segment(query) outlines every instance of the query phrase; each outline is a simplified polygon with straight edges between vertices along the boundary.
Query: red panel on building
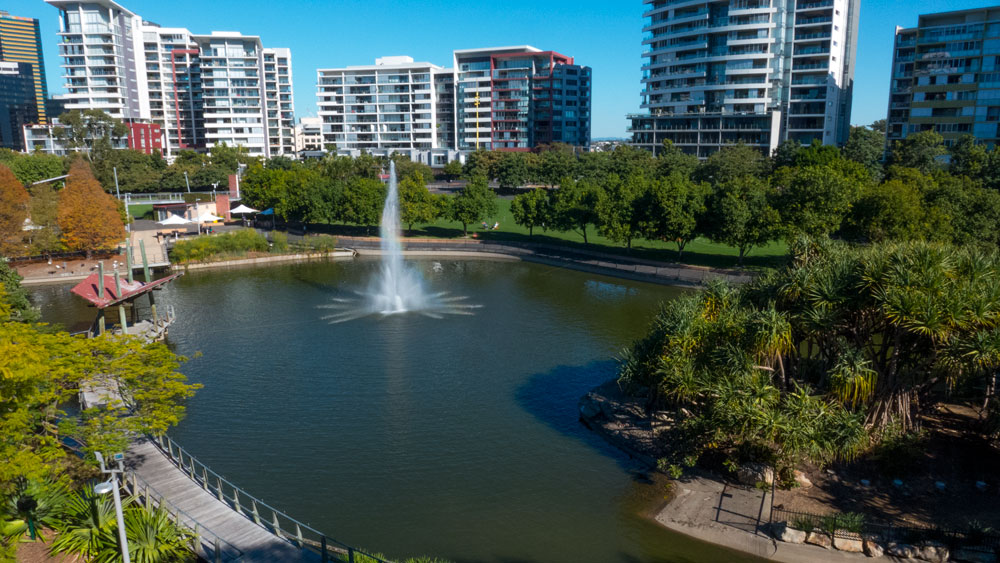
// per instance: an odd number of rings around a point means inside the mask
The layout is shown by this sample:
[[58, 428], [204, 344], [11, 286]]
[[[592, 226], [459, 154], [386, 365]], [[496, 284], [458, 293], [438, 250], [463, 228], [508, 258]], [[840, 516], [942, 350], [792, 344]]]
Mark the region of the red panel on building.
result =
[[163, 147], [162, 140], [162, 132], [159, 124], [151, 123], [129, 122], [128, 144], [129, 148], [143, 152], [146, 154], [153, 154], [154, 150], [162, 152]]

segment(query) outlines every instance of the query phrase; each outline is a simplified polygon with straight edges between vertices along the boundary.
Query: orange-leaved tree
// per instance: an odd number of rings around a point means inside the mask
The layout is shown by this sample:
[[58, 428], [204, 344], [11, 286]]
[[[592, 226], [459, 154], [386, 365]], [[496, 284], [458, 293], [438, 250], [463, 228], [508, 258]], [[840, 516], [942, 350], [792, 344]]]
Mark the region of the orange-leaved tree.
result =
[[89, 251], [113, 248], [125, 238], [124, 226], [115, 199], [104, 191], [99, 183], [94, 177], [87, 162], [80, 158], [71, 165], [66, 185], [60, 194], [58, 210], [58, 222], [62, 235], [63, 242], [69, 250], [82, 250]]
[[28, 215], [29, 203], [30, 199], [27, 191], [13, 173], [7, 166], [0, 164], [0, 253], [8, 256], [21, 254], [23, 250], [23, 232], [24, 222]]

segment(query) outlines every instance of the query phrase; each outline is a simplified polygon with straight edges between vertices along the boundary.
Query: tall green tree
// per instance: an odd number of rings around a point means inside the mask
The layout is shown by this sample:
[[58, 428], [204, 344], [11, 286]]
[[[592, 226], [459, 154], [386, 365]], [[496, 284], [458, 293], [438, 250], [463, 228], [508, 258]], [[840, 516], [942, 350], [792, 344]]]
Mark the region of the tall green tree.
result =
[[706, 220], [708, 237], [715, 242], [730, 245], [738, 250], [738, 265], [742, 267], [745, 255], [753, 248], [764, 245], [778, 238], [781, 232], [781, 221], [779, 213], [772, 206], [773, 191], [765, 181], [753, 176], [744, 176], [723, 182], [716, 185], [709, 200]]
[[496, 213], [497, 208], [496, 195], [488, 186], [486, 178], [482, 176], [477, 176], [471, 180], [451, 202], [450, 209], [451, 218], [463, 224], [463, 233], [468, 236], [468, 225], [481, 221]]
[[633, 240], [642, 234], [642, 221], [644, 214], [643, 203], [651, 182], [645, 176], [637, 175], [628, 176], [623, 182], [617, 175], [608, 175], [596, 207], [599, 231], [607, 238], [617, 243], [624, 244], [627, 249], [631, 249]]
[[374, 225], [379, 223], [381, 211], [386, 195], [385, 185], [379, 180], [364, 178], [356, 178], [346, 183], [343, 191], [338, 212], [338, 216], [341, 221], [368, 227], [369, 232]]
[[434, 195], [429, 192], [424, 180], [424, 176], [420, 173], [415, 171], [402, 179], [398, 186], [399, 192], [400, 216], [401, 222], [408, 226], [408, 230], [412, 231], [415, 223], [425, 224], [433, 222], [438, 216], [440, 207]]
[[656, 174], [662, 178], [666, 178], [676, 175], [683, 177], [690, 177], [698, 167], [698, 160], [696, 156], [688, 154], [675, 145], [669, 140], [664, 140], [663, 145], [655, 160]]
[[916, 169], [925, 174], [929, 174], [943, 166], [938, 158], [944, 156], [947, 152], [943, 142], [943, 137], [932, 129], [910, 134], [904, 140], [894, 142], [888, 158], [888, 164], [898, 166]]
[[52, 182], [32, 186], [30, 192], [30, 216], [35, 229], [29, 232], [30, 242], [33, 254], [43, 254], [60, 250], [60, 233], [58, 223], [58, 208], [59, 196]]
[[544, 225], [547, 219], [549, 206], [548, 195], [544, 189], [533, 189], [515, 197], [511, 204], [511, 212], [515, 223], [529, 229], [529, 237], [533, 236], [533, 226]]
[[102, 141], [108, 144], [126, 137], [128, 129], [124, 123], [101, 110], [95, 109], [70, 111], [63, 113], [58, 118], [60, 125], [53, 129], [54, 136], [63, 142], [69, 150], [89, 153], [95, 142]]
[[546, 150], [540, 153], [540, 159], [537, 174], [537, 180], [549, 186], [555, 186], [562, 178], [572, 175], [576, 159], [571, 147], [564, 145], [552, 145]]
[[882, 161], [885, 151], [886, 138], [885, 133], [865, 126], [852, 126], [849, 135], [848, 140], [843, 149], [844, 157], [864, 166], [876, 180], [881, 179], [882, 171]]
[[988, 167], [988, 153], [985, 146], [978, 144], [972, 135], [962, 135], [948, 150], [950, 157], [949, 171], [953, 174], [959, 176], [966, 176], [973, 179], [980, 180]]
[[501, 189], [506, 190], [511, 190], [519, 187], [525, 184], [529, 180], [528, 169], [524, 153], [505, 153], [496, 166], [496, 177]]
[[768, 162], [758, 149], [744, 144], [736, 144], [725, 147], [709, 156], [699, 167], [695, 173], [695, 180], [708, 182], [714, 187], [732, 182], [738, 179], [747, 177], [759, 179], [765, 178], [771, 169]]
[[650, 187], [642, 204], [642, 234], [646, 239], [670, 241], [676, 244], [680, 260], [687, 244], [699, 236], [703, 223], [703, 217], [706, 210], [706, 200], [711, 191], [707, 184], [694, 182], [687, 176], [677, 172], [667, 177], [653, 182]]
[[599, 184], [588, 180], [576, 181], [567, 176], [560, 183], [560, 187], [550, 195], [550, 209], [549, 220], [553, 228], [560, 231], [571, 231], [580, 234], [583, 240], [584, 244], [588, 244], [588, 226], [597, 224], [599, 220], [597, 206], [601, 198], [602, 189]]
[[862, 186], [855, 178], [846, 177], [830, 166], [809, 165], [783, 168], [776, 171], [772, 181], [777, 190], [774, 206], [780, 213], [782, 222], [790, 238], [805, 236], [813, 238], [828, 236], [839, 229], [844, 219], [850, 211], [854, 202], [859, 198]]

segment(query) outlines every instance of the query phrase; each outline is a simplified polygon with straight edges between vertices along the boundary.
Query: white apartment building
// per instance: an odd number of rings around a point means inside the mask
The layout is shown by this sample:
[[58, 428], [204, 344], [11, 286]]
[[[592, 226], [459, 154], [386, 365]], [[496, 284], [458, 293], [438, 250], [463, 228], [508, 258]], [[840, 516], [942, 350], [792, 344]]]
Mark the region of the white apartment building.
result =
[[584, 147], [589, 145], [590, 121], [590, 69], [574, 64], [572, 58], [526, 46], [453, 51], [453, 68], [445, 68], [403, 56], [379, 58], [373, 65], [317, 70], [319, 116], [322, 121], [323, 145], [336, 144], [337, 153], [355, 155], [363, 151], [384, 155], [398, 152], [434, 166], [442, 165], [463, 153], [479, 149], [528, 150], [541, 144], [563, 142]]
[[729, 0], [721, 2], [674, 0], [643, 0], [647, 6], [644, 45], [642, 108], [649, 113], [630, 115], [633, 144], [657, 152], [666, 139], [685, 151], [703, 158], [727, 144], [744, 142], [770, 153], [786, 138], [809, 144], [815, 140], [831, 146], [846, 143], [849, 131], [860, 0]]
[[[294, 153], [292, 128], [294, 117], [291, 83], [291, 55], [288, 49], [264, 49], [260, 37], [243, 35], [237, 32], [213, 32], [207, 35], [192, 34], [187, 28], [168, 28], [146, 21], [113, 0], [45, 0], [60, 10], [60, 53], [65, 71], [67, 109], [101, 109], [118, 118], [149, 121], [160, 125], [163, 132], [164, 156], [170, 158], [181, 149], [206, 151], [221, 143], [243, 146], [253, 155], [265, 157]], [[266, 106], [271, 99], [274, 103], [274, 118], [269, 120]]]
[[324, 151], [322, 118], [318, 117], [302, 117], [294, 129], [294, 145], [296, 154], [300, 154], [304, 151]]

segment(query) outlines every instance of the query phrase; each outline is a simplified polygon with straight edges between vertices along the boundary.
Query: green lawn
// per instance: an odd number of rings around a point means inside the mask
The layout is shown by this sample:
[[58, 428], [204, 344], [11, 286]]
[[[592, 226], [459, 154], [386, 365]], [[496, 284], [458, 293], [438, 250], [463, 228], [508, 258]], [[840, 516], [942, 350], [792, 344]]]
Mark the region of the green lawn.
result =
[[129, 206], [129, 212], [132, 217], [136, 219], [154, 219], [153, 206], [152, 204], [134, 204]]
[[[582, 235], [572, 232], [546, 231], [540, 228], [534, 228], [534, 236], [529, 239], [527, 228], [516, 225], [510, 212], [511, 200], [500, 199], [498, 203], [498, 214], [485, 221], [491, 226], [498, 221], [501, 227], [495, 231], [483, 231], [481, 224], [469, 225], [469, 232], [484, 240], [510, 240], [546, 243], [662, 261], [678, 262], [675, 244], [659, 241], [635, 240], [631, 251], [599, 235], [594, 227], [588, 229], [588, 245], [584, 247]], [[736, 267], [738, 251], [730, 246], [713, 243], [705, 239], [698, 239], [687, 246], [680, 261], [687, 264], [715, 267]], [[784, 262], [788, 251], [785, 241], [778, 241], [764, 247], [752, 249], [745, 258], [744, 265], [748, 268], [757, 269], [781, 266]], [[415, 226], [413, 232], [406, 231], [406, 236], [440, 238], [454, 238], [462, 236], [462, 227], [460, 223], [444, 220], [440, 220], [432, 224]]]

